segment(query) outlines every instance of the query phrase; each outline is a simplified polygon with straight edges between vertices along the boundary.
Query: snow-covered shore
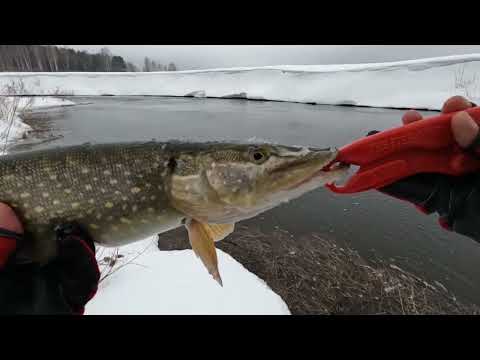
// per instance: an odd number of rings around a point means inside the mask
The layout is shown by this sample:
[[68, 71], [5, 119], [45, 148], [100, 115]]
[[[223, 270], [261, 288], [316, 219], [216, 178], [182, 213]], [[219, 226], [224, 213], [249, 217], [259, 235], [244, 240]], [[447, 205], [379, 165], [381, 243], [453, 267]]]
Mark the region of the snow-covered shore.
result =
[[0, 120], [0, 142], [8, 142], [20, 139], [27, 133], [33, 129], [30, 126], [24, 123], [20, 117], [20, 113], [26, 110], [29, 111], [34, 111], [66, 106], [72, 106], [76, 104], [72, 101], [60, 98], [48, 97], [32, 97], [34, 98], [22, 97], [18, 98], [17, 110], [14, 114], [13, 106], [14, 98], [7, 96], [5, 96], [0, 99], [1, 103]]
[[33, 97], [32, 100], [33, 101], [30, 110], [34, 111], [39, 110], [44, 110], [42, 109], [61, 107], [70, 106], [74, 106], [75, 102], [63, 98], [47, 97]]
[[480, 71], [480, 54], [471, 54], [385, 63], [332, 65], [287, 65], [170, 72], [128, 73], [0, 73], [0, 88], [13, 80], [22, 79], [29, 94], [36, 95], [51, 95], [62, 93], [72, 95], [139, 95], [182, 96], [253, 99], [323, 104], [403, 108], [414, 108], [439, 110], [444, 100], [455, 94], [465, 95], [475, 101], [480, 99], [480, 80], [477, 75]]
[[20, 139], [33, 128], [26, 124], [16, 115], [15, 115], [9, 120], [0, 119], [0, 141], [4, 143], [5, 142], [9, 142]]
[[[155, 244], [155, 236], [120, 248], [119, 252], [124, 255], [115, 266], [116, 271], [100, 283], [98, 293], [86, 306], [85, 315], [113, 314], [118, 315], [156, 315], [165, 314], [188, 315], [201, 314], [208, 315], [221, 314], [238, 315], [242, 314], [259, 315], [289, 315], [290, 311], [284, 301], [265, 284], [265, 282], [249, 271], [229, 255], [224, 252], [217, 250], [224, 286], [220, 287], [209, 275], [199, 259], [194, 254], [192, 250], [172, 251], [159, 251]], [[109, 253], [101, 250], [101, 258]]]

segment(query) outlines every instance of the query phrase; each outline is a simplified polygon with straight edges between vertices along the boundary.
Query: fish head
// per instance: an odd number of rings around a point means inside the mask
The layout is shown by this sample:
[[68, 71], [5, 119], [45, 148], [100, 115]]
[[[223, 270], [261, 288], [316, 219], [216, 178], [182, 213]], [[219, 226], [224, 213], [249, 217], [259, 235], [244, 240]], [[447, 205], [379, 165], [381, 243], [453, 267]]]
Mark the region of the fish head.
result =
[[337, 157], [337, 150], [286, 146], [270, 144], [212, 145], [208, 148], [199, 152], [181, 153], [176, 156], [170, 179], [170, 198], [173, 206], [184, 213], [197, 220], [214, 223], [234, 222], [249, 218], [289, 200], [296, 198], [309, 191], [342, 178], [346, 174], [348, 167], [342, 166], [327, 170], [323, 169]]

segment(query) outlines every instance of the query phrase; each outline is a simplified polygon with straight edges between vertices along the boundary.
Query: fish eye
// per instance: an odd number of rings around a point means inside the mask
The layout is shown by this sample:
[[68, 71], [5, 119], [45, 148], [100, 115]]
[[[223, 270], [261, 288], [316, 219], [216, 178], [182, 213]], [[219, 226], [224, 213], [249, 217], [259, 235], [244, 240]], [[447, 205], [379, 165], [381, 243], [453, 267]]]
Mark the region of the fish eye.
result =
[[264, 162], [268, 159], [268, 155], [266, 151], [262, 149], [255, 148], [250, 150], [250, 157], [251, 161], [257, 164], [260, 164]]

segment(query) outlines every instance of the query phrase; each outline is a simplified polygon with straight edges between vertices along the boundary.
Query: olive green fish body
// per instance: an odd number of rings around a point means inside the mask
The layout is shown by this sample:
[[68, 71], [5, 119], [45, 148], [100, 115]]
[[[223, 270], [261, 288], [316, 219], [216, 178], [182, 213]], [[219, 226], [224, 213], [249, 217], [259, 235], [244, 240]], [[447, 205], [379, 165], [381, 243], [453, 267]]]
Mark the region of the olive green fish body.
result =
[[165, 180], [169, 174], [168, 164], [170, 156], [166, 150], [166, 144], [151, 142], [151, 143], [84, 145], [9, 155], [0, 158], [0, 200], [12, 206], [23, 221], [28, 238], [25, 250], [29, 257], [37, 261], [45, 261], [55, 255], [54, 226], [69, 221], [78, 221], [85, 225], [96, 241], [107, 246], [117, 246], [131, 242], [180, 226], [184, 215], [170, 207], [165, 190]]

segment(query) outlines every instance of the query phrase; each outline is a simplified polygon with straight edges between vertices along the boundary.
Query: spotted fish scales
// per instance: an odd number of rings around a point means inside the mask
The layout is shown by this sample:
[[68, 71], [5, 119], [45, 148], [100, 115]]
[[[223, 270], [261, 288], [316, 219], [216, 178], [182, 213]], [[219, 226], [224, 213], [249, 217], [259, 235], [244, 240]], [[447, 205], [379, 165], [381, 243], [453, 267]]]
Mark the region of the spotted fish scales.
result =
[[169, 206], [165, 191], [165, 181], [161, 173], [168, 174], [168, 153], [162, 150], [162, 144], [152, 142], [139, 144], [86, 145], [59, 149], [54, 149], [3, 156], [0, 161], [0, 198], [15, 209], [25, 225], [25, 230], [33, 241], [26, 246], [25, 251], [29, 257], [39, 261], [45, 261], [55, 255], [55, 243], [52, 239], [54, 225], [68, 221], [79, 221], [86, 226], [95, 240], [107, 246], [119, 246], [180, 225], [183, 215]]

